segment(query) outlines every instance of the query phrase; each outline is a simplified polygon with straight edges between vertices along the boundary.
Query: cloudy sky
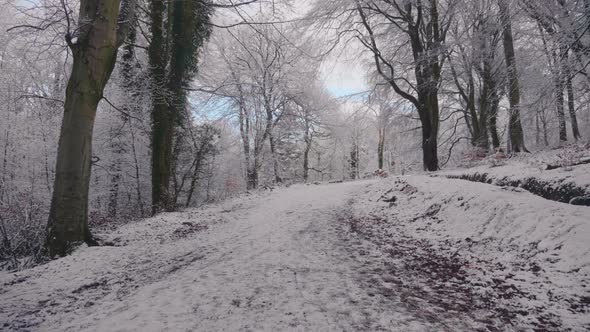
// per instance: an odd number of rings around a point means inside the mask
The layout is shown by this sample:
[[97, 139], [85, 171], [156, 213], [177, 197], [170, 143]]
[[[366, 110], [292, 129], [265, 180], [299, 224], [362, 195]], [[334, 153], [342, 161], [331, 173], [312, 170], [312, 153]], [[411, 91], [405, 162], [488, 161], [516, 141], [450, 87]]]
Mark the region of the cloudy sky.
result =
[[[327, 58], [323, 64], [321, 74], [328, 90], [335, 96], [339, 97], [366, 91], [368, 89], [365, 79], [365, 69], [361, 60], [359, 45], [339, 45]], [[260, 2], [256, 4], [242, 7], [232, 10], [218, 11], [214, 20], [218, 22], [234, 22], [241, 21], [245, 17], [253, 17], [261, 11], [265, 11], [272, 10], [272, 2]], [[292, 2], [288, 9], [281, 10], [286, 19], [295, 19], [303, 17], [310, 9], [312, 5], [316, 0], [297, 0]], [[281, 0], [275, 0], [275, 10], [280, 11], [278, 4]]]
[[359, 52], [354, 52], [357, 54], [351, 54], [335, 53], [328, 58], [324, 63], [322, 67], [322, 76], [327, 87], [332, 94], [336, 96], [341, 96], [353, 94], [369, 90], [365, 80], [365, 69], [362, 62], [359, 59]]

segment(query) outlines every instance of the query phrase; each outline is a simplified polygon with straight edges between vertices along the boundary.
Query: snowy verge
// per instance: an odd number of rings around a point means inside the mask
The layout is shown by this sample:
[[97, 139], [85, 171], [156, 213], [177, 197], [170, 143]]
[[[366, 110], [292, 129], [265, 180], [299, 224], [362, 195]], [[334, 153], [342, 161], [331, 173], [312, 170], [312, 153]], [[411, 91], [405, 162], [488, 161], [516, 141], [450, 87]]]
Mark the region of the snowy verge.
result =
[[[462, 168], [439, 172], [438, 175], [450, 178], [461, 179], [503, 186], [521, 187], [538, 196], [555, 201], [566, 203], [577, 197], [590, 197], [590, 164], [582, 164], [569, 166], [563, 165], [563, 161], [555, 156], [560, 150], [551, 152], [539, 153], [504, 160], [495, 160], [493, 156], [488, 158], [490, 163], [483, 162], [474, 167], [463, 169]], [[560, 167], [548, 170], [548, 165], [560, 165]], [[586, 160], [588, 156], [580, 158]]]
[[[100, 304], [109, 303], [118, 303], [144, 285], [154, 283], [187, 266], [216, 253], [216, 247], [195, 242], [195, 237], [206, 238], [210, 230], [236, 220], [268, 193], [261, 191], [209, 206], [203, 209], [190, 209], [180, 212], [160, 214], [154, 217], [129, 223], [112, 230], [104, 230], [95, 234], [111, 245], [96, 247], [81, 246], [70, 255], [32, 268], [17, 272], [0, 272], [0, 331], [23, 331], [48, 330], [45, 325], [64, 326], [68, 314], [89, 311]], [[61, 328], [49, 330], [66, 330]]]
[[[386, 251], [393, 252], [391, 256], [414, 270], [417, 279], [423, 274], [432, 286], [427, 298], [458, 297], [462, 289], [465, 296], [446, 306], [460, 311], [456, 304], [493, 308], [497, 314], [485, 318], [489, 330], [507, 323], [518, 329], [563, 330], [581, 331], [590, 328], [588, 280], [590, 282], [590, 222], [588, 208], [562, 204], [543, 199], [518, 188], [504, 188], [471, 182], [423, 176], [411, 176], [389, 179], [374, 186], [361, 197], [357, 197], [352, 207], [353, 216], [361, 233], [367, 234]], [[402, 238], [411, 250], [398, 254]], [[445, 294], [438, 287], [456, 290]], [[419, 251], [429, 253], [418, 256]]]

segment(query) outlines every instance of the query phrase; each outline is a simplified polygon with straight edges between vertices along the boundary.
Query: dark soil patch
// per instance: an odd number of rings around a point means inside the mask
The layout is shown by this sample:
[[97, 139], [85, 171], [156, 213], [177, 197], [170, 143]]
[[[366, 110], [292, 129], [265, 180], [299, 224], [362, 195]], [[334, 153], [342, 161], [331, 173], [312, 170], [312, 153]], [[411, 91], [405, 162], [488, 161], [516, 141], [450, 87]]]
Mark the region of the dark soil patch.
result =
[[[371, 276], [372, 280], [367, 286], [370, 292], [378, 293], [387, 298], [396, 298], [418, 317], [431, 322], [450, 321], [465, 316], [485, 327], [479, 331], [500, 331], [511, 330], [520, 325], [522, 320], [532, 321], [535, 329], [542, 331], [562, 331], [560, 318], [547, 314], [543, 308], [535, 308], [534, 313], [509, 303], [518, 303], [518, 299], [531, 299], [535, 297], [524, 292], [511, 282], [512, 275], [484, 280], [473, 277], [474, 266], [487, 266], [484, 261], [470, 262], [459, 255], [453, 243], [439, 243], [436, 247], [428, 241], [406, 235], [401, 226], [391, 225], [396, 221], [388, 221], [374, 215], [359, 217], [353, 217], [347, 214], [340, 217], [340, 221], [348, 226], [348, 247], [355, 251], [359, 261], [364, 261], [368, 269], [365, 274]], [[434, 218], [440, 207], [434, 206], [418, 218]], [[371, 259], [367, 253], [377, 251], [382, 253], [382, 257], [372, 254], [378, 262], [365, 262]], [[363, 245], [353, 245], [356, 240], [350, 241], [351, 236], [365, 240]], [[500, 272], [504, 271], [504, 266], [492, 267]]]

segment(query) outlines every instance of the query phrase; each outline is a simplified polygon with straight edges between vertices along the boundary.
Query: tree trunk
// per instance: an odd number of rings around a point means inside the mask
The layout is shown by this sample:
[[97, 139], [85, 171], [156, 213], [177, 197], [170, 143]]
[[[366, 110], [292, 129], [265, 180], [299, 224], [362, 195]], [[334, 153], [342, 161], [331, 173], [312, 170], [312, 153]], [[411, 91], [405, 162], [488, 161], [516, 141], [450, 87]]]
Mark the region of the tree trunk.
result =
[[[258, 169], [256, 166], [257, 162], [255, 160], [254, 165], [251, 165], [249, 169], [247, 171], [247, 189], [250, 190], [256, 189], [258, 188], [259, 180]], [[254, 159], [257, 160], [256, 156]]]
[[[152, 91], [155, 99], [153, 103], [152, 162], [152, 214], [158, 213], [162, 210], [171, 211], [176, 210], [175, 196], [170, 187], [170, 182], [174, 171], [172, 162], [173, 158], [173, 148], [176, 126], [181, 125], [186, 118], [186, 86], [197, 71], [197, 54], [204, 41], [209, 35], [209, 20], [211, 5], [208, 1], [197, 0], [187, 1], [175, 1], [168, 3], [167, 19], [164, 19], [165, 1], [152, 0], [151, 17], [152, 39], [149, 49], [150, 63], [155, 84], [154, 88], [165, 89], [164, 96], [158, 94], [156, 90]], [[163, 26], [165, 21], [168, 30], [164, 33]]]
[[[125, 145], [124, 140], [120, 136], [124, 127], [130, 120], [127, 115], [122, 114], [120, 118], [122, 124], [111, 125], [109, 132], [110, 146], [113, 157], [109, 170], [110, 184], [109, 192], [108, 213], [109, 217], [114, 218], [117, 214], [119, 202], [119, 190], [122, 177], [122, 162], [125, 151]], [[127, 114], [136, 113], [133, 109], [136, 105], [137, 100], [134, 88], [134, 74], [133, 72], [134, 48], [135, 39], [136, 35], [134, 26], [129, 32], [129, 42], [132, 44], [128, 44], [123, 47], [121, 73], [123, 80], [122, 88], [127, 92], [125, 95], [125, 101], [123, 108]]]
[[567, 142], [567, 131], [565, 118], [564, 105], [564, 79], [563, 66], [559, 69], [559, 64], [560, 62], [554, 52], [555, 61], [554, 62], [556, 67], [554, 81], [555, 79], [555, 95], [556, 111], [558, 120], [559, 128], [559, 138], [560, 142]]
[[541, 144], [541, 138], [540, 117], [538, 110], [535, 114], [535, 130], [536, 128], [535, 135], [535, 142], [537, 146], [540, 146]]
[[423, 157], [423, 161], [425, 170], [430, 171], [435, 171], [439, 170], [438, 161], [438, 152], [437, 138], [434, 130], [426, 130], [425, 131], [423, 127], [422, 145]]
[[[491, 62], [493, 59], [488, 55], [483, 62], [483, 70], [482, 74], [483, 78], [483, 85], [481, 93], [479, 106], [480, 110], [479, 121], [480, 134], [477, 141], [477, 146], [487, 153], [489, 149], [489, 140], [488, 135], [490, 131], [492, 134], [492, 141], [494, 141], [494, 135], [498, 134], [493, 132], [496, 128], [491, 129], [491, 122], [490, 120], [492, 116], [496, 111], [497, 103], [497, 97], [496, 86], [493, 75]], [[495, 125], [495, 116], [494, 118], [494, 127]]]
[[501, 144], [497, 128], [497, 116], [499, 107], [500, 97], [498, 93], [496, 82], [492, 79], [492, 84], [490, 84], [489, 98], [488, 105], [489, 103], [488, 119], [488, 123], [490, 134], [492, 141], [492, 145], [495, 150], [499, 148]]
[[273, 159], [273, 169], [275, 177], [275, 182], [278, 183], [282, 183], [283, 181], [281, 177], [280, 176], [280, 168], [276, 150], [276, 145], [274, 135], [274, 129], [270, 132], [269, 137], [269, 141], [272, 159]]
[[378, 156], [378, 169], [384, 170], [384, 157], [385, 137], [385, 128], [381, 127], [383, 128], [379, 128], [379, 132], [377, 152]]
[[258, 184], [258, 175], [256, 170], [252, 168], [249, 168], [247, 171], [247, 190], [252, 190], [257, 188]]
[[67, 36], [73, 55], [73, 65], [66, 92], [66, 98], [58, 148], [55, 182], [48, 223], [47, 248], [50, 256], [64, 256], [77, 244], [84, 242], [93, 243], [87, 222], [88, 196], [92, 157], [92, 134], [97, 107], [115, 64], [118, 45], [117, 34], [117, 25], [119, 14], [119, 0], [88, 1], [82, 0], [80, 4], [80, 20], [79, 35], [75, 45]]
[[524, 134], [520, 118], [520, 91], [517, 67], [516, 64], [511, 22], [511, 16], [508, 0], [498, 0], [500, 11], [500, 17], [503, 28], [503, 39], [504, 53], [508, 75], [510, 113], [509, 118], [510, 145], [513, 152], [528, 152], [525, 146], [524, 138]]
[[174, 119], [165, 97], [165, 92], [161, 91], [166, 87], [166, 72], [167, 56], [165, 50], [166, 47], [163, 26], [164, 22], [163, 19], [165, 8], [164, 2], [156, 0], [152, 0], [151, 5], [151, 27], [152, 39], [148, 50], [150, 67], [150, 75], [153, 81], [152, 92], [152, 185], [152, 215], [164, 210], [169, 209], [173, 195], [170, 192], [170, 184], [172, 153], [172, 147]]
[[239, 92], [239, 98], [238, 102], [239, 108], [239, 126], [244, 156], [245, 159], [246, 173], [247, 190], [251, 190], [256, 188], [257, 186], [258, 177], [257, 173], [253, 168], [251, 157], [250, 136], [250, 119], [249, 114], [244, 104], [244, 94], [242, 90], [240, 85], [238, 83], [237, 88]]
[[134, 128], [130, 125], [131, 141], [131, 146], [134, 159], [134, 167], [136, 187], [136, 197], [138, 205], [139, 211], [139, 216], [143, 216], [145, 212], [143, 200], [141, 190], [141, 182], [140, 171], [139, 160], [136, 147], [135, 138]]
[[[414, 70], [418, 87], [417, 91], [418, 95], [418, 104], [417, 109], [421, 120], [422, 128], [422, 138], [423, 164], [424, 170], [431, 171], [439, 171], [438, 148], [439, 115], [438, 94], [438, 85], [440, 81], [441, 68], [438, 55], [433, 55], [440, 52], [440, 48], [443, 41], [441, 34], [439, 23], [438, 5], [436, 0], [430, 0], [430, 9], [429, 7], [430, 21], [426, 27], [425, 37], [428, 39], [425, 43], [420, 36], [420, 27], [416, 26], [411, 27], [410, 32], [410, 38], [415, 64]], [[416, 18], [419, 20], [424, 18]]]
[[304, 182], [307, 182], [309, 178], [309, 153], [311, 149], [313, 140], [313, 135], [311, 131], [312, 129], [309, 109], [303, 106], [303, 112], [305, 128], [305, 132], [304, 137], [305, 147], [303, 157], [303, 178]]
[[121, 163], [122, 155], [124, 151], [123, 144], [120, 140], [118, 136], [117, 130], [113, 127], [110, 128], [111, 151], [113, 155], [113, 159], [109, 170], [110, 182], [109, 194], [108, 211], [108, 215], [111, 217], [116, 217], [117, 213], [118, 204], [119, 198], [119, 188], [121, 177]]
[[579, 129], [576, 113], [573, 83], [573, 78], [571, 74], [569, 58], [567, 49], [564, 49], [562, 53], [562, 59], [563, 63], [562, 65], [565, 78], [567, 94], [568, 98], [568, 108], [573, 135], [575, 140], [580, 140], [581, 136]]
[[544, 110], [542, 110], [541, 116], [541, 120], [543, 131], [543, 141], [545, 146], [549, 146], [548, 130], [547, 121], [546, 115]]
[[185, 202], [185, 207], [189, 207], [191, 203], [192, 199], [196, 186], [197, 182], [199, 179], [199, 174], [201, 170], [203, 155], [202, 157], [201, 152], [200, 150], [196, 158], [196, 159], [189, 189], [187, 195], [186, 204]]
[[309, 178], [309, 168], [310, 170], [309, 163], [309, 154], [311, 147], [311, 142], [309, 139], [309, 143], [307, 140], [303, 155], [303, 178], [304, 182], [307, 182]]
[[174, 120], [169, 108], [162, 102], [156, 102], [152, 111], [152, 205], [152, 215], [165, 210], [170, 210], [173, 196], [170, 190], [170, 185], [173, 151], [172, 147], [173, 135]]
[[[123, 86], [127, 93], [126, 96], [127, 100], [123, 107], [126, 113], [140, 116], [141, 112], [140, 107], [141, 97], [137, 88], [138, 76], [135, 69], [137, 64], [135, 57], [135, 44], [137, 35], [135, 23], [129, 31], [128, 39], [129, 43], [123, 46], [122, 63], [122, 67], [121, 71], [123, 78]], [[141, 182], [139, 169], [139, 165], [135, 143], [135, 136], [133, 124], [134, 119], [123, 114], [122, 119], [129, 127], [130, 143], [126, 146], [131, 148], [131, 151], [134, 158], [134, 165], [136, 188], [136, 206], [138, 210], [134, 211], [135, 215], [140, 217], [144, 215], [143, 201], [141, 195]], [[128, 193], [129, 202], [132, 204], [132, 194]], [[124, 150], [125, 144], [121, 142], [120, 147]], [[126, 152], [121, 150], [121, 153]]]
[[497, 117], [498, 105], [498, 101], [497, 101], [492, 105], [492, 109], [490, 113], [489, 120], [490, 133], [492, 140], [492, 144], [494, 148], [494, 149], [498, 149], [501, 145], [497, 128]]
[[438, 100], [438, 94], [435, 87], [430, 87], [430, 91], [426, 93], [427, 97], [419, 99], [423, 101], [422, 104], [426, 107], [421, 111], [422, 125], [422, 140], [423, 162], [424, 170], [429, 171], [439, 171], [438, 148], [439, 111]]

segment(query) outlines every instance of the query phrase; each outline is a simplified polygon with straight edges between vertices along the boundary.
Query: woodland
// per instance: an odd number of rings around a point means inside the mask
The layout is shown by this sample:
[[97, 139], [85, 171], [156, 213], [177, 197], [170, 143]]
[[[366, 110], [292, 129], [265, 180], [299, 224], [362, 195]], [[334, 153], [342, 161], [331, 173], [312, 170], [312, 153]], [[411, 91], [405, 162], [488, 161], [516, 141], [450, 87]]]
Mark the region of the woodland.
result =
[[[249, 0], [2, 0], [0, 7], [0, 269], [21, 269], [54, 257], [65, 256], [81, 244], [104, 245], [92, 231], [167, 212], [214, 203], [248, 192], [298, 183], [337, 182], [380, 176], [439, 171], [491, 156], [509, 157], [587, 142], [590, 131], [590, 0], [333, 0], [325, 1]], [[357, 73], [361, 77], [354, 92], [333, 86], [334, 77]]]

